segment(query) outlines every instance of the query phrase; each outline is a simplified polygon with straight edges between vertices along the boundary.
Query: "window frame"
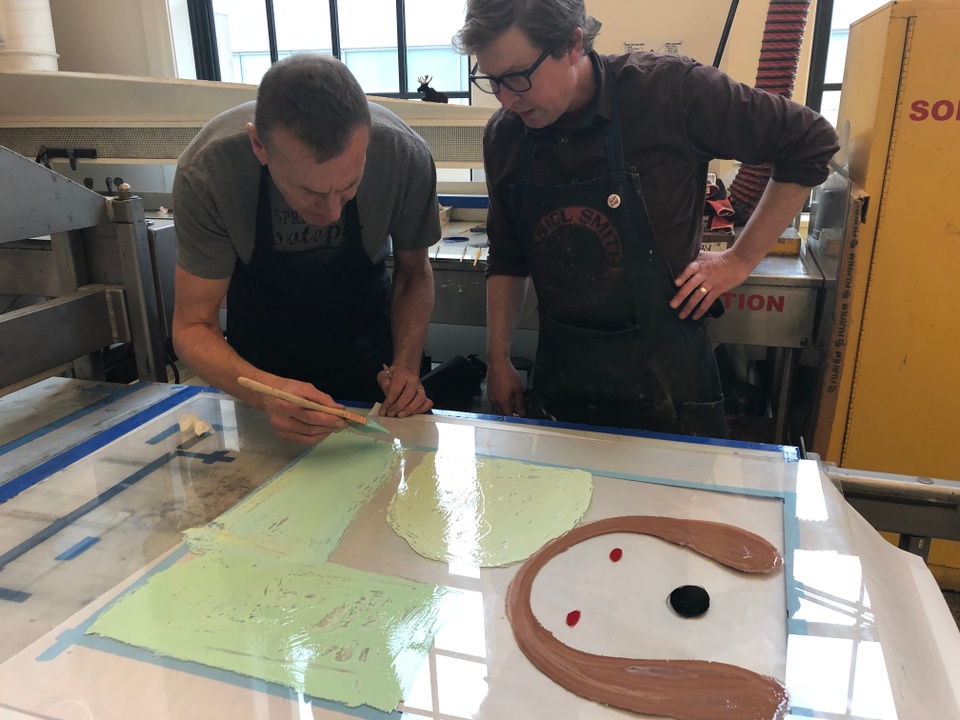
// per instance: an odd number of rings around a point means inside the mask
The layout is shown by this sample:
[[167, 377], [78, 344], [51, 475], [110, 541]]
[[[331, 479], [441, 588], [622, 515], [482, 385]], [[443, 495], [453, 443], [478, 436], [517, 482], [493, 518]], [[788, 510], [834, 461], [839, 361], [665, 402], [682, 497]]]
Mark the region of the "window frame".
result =
[[823, 94], [828, 91], [836, 91], [841, 89], [841, 83], [825, 84], [826, 69], [829, 46], [834, 5], [834, 0], [818, 0], [815, 15], [813, 36], [806, 97], [806, 105], [812, 109], [819, 112], [822, 106]]
[[[217, 46], [216, 30], [212, 23], [195, 23], [191, 14], [191, 35], [193, 40], [195, 57], [207, 58], [206, 62], [197, 65], [197, 80], [221, 80], [221, 71], [216, 50]], [[405, 99], [420, 99], [420, 94], [407, 83], [408, 53], [406, 33], [406, 15], [405, 0], [396, 0], [398, 71], [398, 92], [384, 92], [370, 93], [378, 96]], [[271, 65], [278, 61], [279, 56], [273, 0], [264, 0], [266, 15], [269, 53]], [[339, 0], [327, 0], [329, 4], [332, 54], [339, 60], [343, 61], [343, 53], [341, 45], [338, 6]], [[188, 5], [198, 17], [208, 16], [213, 18], [213, 0], [188, 0]], [[464, 91], [436, 88], [452, 99], [471, 99], [470, 83]]]

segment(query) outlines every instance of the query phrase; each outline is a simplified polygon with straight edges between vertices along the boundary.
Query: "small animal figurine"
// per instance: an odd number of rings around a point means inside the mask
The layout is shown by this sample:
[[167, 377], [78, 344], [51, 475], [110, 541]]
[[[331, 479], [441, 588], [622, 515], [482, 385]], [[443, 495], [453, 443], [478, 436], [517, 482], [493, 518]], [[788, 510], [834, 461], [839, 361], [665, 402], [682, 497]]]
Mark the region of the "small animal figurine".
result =
[[449, 103], [449, 98], [445, 93], [439, 92], [428, 86], [432, 80], [432, 76], [422, 76], [417, 79], [421, 83], [416, 92], [423, 94], [422, 100], [427, 102], [444, 103]]

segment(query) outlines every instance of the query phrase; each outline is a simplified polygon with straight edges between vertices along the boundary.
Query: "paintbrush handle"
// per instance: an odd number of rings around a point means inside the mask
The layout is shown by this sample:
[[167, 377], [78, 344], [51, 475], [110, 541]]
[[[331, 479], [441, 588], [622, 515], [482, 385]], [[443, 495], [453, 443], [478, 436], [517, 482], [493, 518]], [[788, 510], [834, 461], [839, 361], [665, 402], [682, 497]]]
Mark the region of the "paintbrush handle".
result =
[[325, 406], [278, 389], [241, 376], [237, 380], [239, 385], [257, 392], [290, 402], [301, 407], [333, 415], [365, 426], [367, 421], [366, 417], [342, 409]]

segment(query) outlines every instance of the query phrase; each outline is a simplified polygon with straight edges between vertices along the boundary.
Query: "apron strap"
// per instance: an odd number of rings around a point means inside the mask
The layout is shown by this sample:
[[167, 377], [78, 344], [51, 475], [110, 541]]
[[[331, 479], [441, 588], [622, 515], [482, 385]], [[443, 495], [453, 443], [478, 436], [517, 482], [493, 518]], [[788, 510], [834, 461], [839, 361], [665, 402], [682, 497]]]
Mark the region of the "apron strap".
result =
[[269, 194], [269, 170], [267, 165], [262, 165], [260, 175], [258, 195], [258, 201], [255, 231], [255, 253], [272, 235], [271, 206]]

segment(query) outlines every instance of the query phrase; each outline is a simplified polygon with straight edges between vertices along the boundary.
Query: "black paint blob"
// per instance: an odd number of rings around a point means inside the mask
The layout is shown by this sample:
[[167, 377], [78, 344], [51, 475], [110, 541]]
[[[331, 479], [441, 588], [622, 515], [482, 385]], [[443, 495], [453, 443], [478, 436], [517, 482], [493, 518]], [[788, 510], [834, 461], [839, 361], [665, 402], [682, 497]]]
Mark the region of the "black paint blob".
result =
[[668, 603], [672, 610], [679, 616], [683, 618], [691, 618], [698, 617], [706, 613], [710, 605], [709, 595], [705, 589], [699, 586], [686, 585], [677, 588], [669, 594]]

